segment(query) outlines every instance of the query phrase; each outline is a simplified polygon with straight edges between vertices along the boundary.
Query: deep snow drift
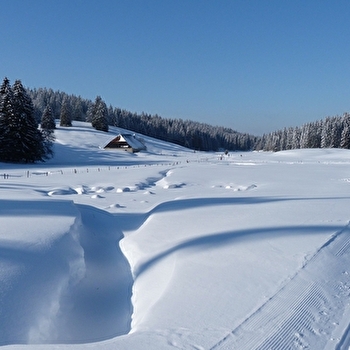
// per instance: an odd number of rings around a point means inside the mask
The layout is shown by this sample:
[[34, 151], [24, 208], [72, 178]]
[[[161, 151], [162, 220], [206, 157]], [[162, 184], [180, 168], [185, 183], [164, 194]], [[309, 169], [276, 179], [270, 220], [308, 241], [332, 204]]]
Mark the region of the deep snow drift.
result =
[[109, 133], [97, 132], [86, 124], [76, 122], [73, 128], [57, 128], [56, 157], [45, 164], [25, 165], [0, 164], [0, 342], [4, 349], [64, 349], [68, 348], [123, 349], [349, 349], [350, 293], [350, 195], [350, 150], [298, 150], [275, 153], [258, 152], [222, 154], [195, 152], [143, 136], [148, 151], [137, 154], [104, 150], [99, 147], [118, 133], [113, 127]]

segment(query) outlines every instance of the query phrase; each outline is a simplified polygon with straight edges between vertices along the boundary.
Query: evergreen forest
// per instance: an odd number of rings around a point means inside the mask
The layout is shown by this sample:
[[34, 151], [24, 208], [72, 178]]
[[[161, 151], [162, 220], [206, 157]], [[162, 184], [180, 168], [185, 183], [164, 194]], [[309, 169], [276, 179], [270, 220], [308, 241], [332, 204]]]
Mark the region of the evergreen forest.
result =
[[[259, 138], [253, 135], [238, 132], [229, 128], [214, 126], [189, 120], [164, 118], [157, 115], [151, 115], [143, 112], [139, 114], [115, 107], [111, 106], [107, 107], [105, 103], [100, 96], [96, 97], [95, 101], [84, 99], [79, 96], [71, 95], [62, 92], [44, 88], [37, 89], [28, 89], [28, 93], [32, 98], [37, 119], [40, 120], [43, 111], [48, 104], [51, 108], [56, 119], [61, 119], [62, 113], [62, 107], [65, 111], [67, 104], [70, 116], [68, 119], [73, 120], [91, 122], [93, 127], [99, 130], [108, 131], [108, 126], [114, 126], [118, 127], [184, 146], [194, 150], [209, 151], [227, 150], [234, 151], [244, 151], [253, 149]], [[69, 125], [64, 123], [60, 125]]]
[[45, 88], [33, 89], [25, 89], [19, 79], [11, 87], [9, 79], [5, 78], [0, 88], [0, 161], [17, 162], [30, 162], [43, 161], [53, 156], [52, 147], [54, 139], [55, 120], [59, 119], [61, 127], [71, 127], [73, 121], [81, 121], [90, 122], [95, 129], [108, 132], [110, 126], [114, 126], [184, 146], [194, 150], [205, 151], [248, 151], [252, 150], [277, 151], [304, 148], [343, 148], [350, 149], [350, 113], [345, 113], [341, 116], [327, 117], [321, 120], [294, 127], [289, 127], [259, 136], [239, 132], [229, 128], [202, 123], [189, 120], [164, 118], [158, 115], [151, 115], [143, 112], [139, 114], [116, 107], [106, 105], [100, 95], [94, 101], [74, 95], [69, 95], [63, 92]]
[[301, 126], [289, 127], [259, 136], [239, 132], [229, 128], [210, 125], [189, 120], [164, 118], [157, 115], [152, 115], [145, 113], [138, 114], [112, 106], [107, 107], [99, 95], [94, 102], [74, 95], [68, 95], [62, 92], [44, 88], [27, 90], [33, 101], [36, 115], [39, 121], [46, 106], [50, 105], [56, 119], [60, 118], [63, 102], [68, 103], [72, 120], [92, 122], [93, 126], [99, 130], [108, 131], [108, 125], [115, 126], [187, 147], [195, 150], [208, 151], [220, 151], [224, 150], [235, 151], [246, 151], [253, 150], [276, 151], [304, 148], [343, 148], [350, 149], [350, 113], [345, 113], [341, 116], [328, 117], [314, 122], [306, 123]]

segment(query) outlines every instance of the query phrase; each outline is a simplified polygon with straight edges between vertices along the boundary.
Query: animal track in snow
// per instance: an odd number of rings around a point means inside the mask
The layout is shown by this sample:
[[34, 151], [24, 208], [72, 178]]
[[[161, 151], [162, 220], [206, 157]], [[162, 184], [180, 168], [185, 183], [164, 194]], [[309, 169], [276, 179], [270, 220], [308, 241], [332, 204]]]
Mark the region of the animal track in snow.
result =
[[116, 192], [119, 193], [131, 192], [133, 190], [129, 187], [120, 187], [122, 188], [117, 188]]
[[74, 188], [70, 187], [64, 187], [52, 189], [52, 190], [47, 192], [48, 196], [63, 195], [83, 195], [85, 194], [94, 196], [94, 195], [103, 193], [107, 192], [111, 192], [115, 188], [112, 186], [96, 186], [90, 187], [83, 185]]
[[98, 194], [95, 194], [90, 197], [93, 199], [104, 198], [104, 197]]
[[64, 188], [57, 188], [52, 190], [47, 193], [49, 196], [60, 195], [65, 195], [80, 194], [75, 189], [68, 187]]
[[169, 189], [182, 188], [182, 187], [186, 186], [186, 183], [181, 182], [181, 183], [174, 182], [170, 181], [165, 177], [157, 182], [156, 185], [162, 187], [164, 189]]
[[224, 188], [228, 190], [231, 190], [235, 192], [244, 191], [253, 190], [251, 189], [257, 188], [257, 185], [253, 184], [249, 185], [240, 185], [231, 184], [227, 185], [215, 185], [211, 187], [214, 188]]
[[109, 205], [107, 209], [120, 208], [124, 208], [126, 207], [117, 203], [116, 203], [114, 204]]

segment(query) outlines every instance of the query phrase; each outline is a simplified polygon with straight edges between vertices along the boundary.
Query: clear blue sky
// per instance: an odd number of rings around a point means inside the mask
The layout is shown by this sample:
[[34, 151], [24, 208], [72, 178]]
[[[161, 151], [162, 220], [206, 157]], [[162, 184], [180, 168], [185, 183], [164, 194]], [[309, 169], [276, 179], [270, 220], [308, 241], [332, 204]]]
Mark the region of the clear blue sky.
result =
[[46, 87], [91, 99], [100, 94], [107, 104], [134, 112], [156, 114], [166, 118], [182, 118], [223, 126], [258, 135], [288, 126], [294, 126], [350, 111], [350, 0], [93, 0], [12, 0], [1, 2], [0, 11], [1, 34], [0, 39], [0, 80], [7, 76], [12, 83], [18, 78], [29, 88]]

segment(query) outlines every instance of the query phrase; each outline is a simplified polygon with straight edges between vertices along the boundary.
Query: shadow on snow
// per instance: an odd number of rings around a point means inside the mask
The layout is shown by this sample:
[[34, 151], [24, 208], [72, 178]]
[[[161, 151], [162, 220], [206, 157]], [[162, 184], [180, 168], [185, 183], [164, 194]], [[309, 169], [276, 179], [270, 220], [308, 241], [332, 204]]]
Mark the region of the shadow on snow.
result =
[[276, 237], [284, 235], [290, 235], [317, 234], [324, 232], [337, 232], [345, 227], [340, 225], [326, 226], [317, 225], [311, 226], [296, 225], [296, 226], [275, 227], [257, 228], [233, 231], [222, 232], [195, 238], [182, 242], [172, 247], [141, 264], [135, 269], [134, 274], [135, 279], [157, 263], [168, 256], [179, 251], [189, 249], [196, 250], [211, 249], [215, 249], [225, 245], [242, 242], [250, 239], [254, 236], [258, 236], [254, 238], [261, 238]]
[[[19, 245], [14, 241], [0, 241], [0, 265], [6, 269], [0, 271], [3, 275], [3, 284], [0, 288], [0, 344], [39, 343], [83, 343], [104, 340], [130, 332], [132, 311], [131, 294], [133, 280], [130, 267], [119, 246], [119, 242], [123, 235], [114, 216], [106, 212], [92, 207], [74, 204], [67, 201], [28, 201], [0, 200], [0, 216], [18, 217], [19, 222], [22, 216], [39, 218], [45, 226], [45, 215], [55, 215], [76, 217], [73, 225], [46, 246], [37, 246], [33, 244]], [[51, 228], [47, 226], [47, 235], [50, 236]]]
[[161, 203], [156, 206], [147, 213], [116, 213], [112, 215], [118, 218], [119, 226], [123, 231], [136, 230], [141, 227], [144, 222], [153, 214], [175, 211], [177, 211], [215, 206], [246, 205], [253, 205], [278, 202], [291, 201], [338, 200], [349, 200], [350, 197], [318, 197], [306, 198], [290, 197], [291, 198], [279, 197], [208, 197], [203, 198], [199, 198], [181, 199], [173, 200]]

